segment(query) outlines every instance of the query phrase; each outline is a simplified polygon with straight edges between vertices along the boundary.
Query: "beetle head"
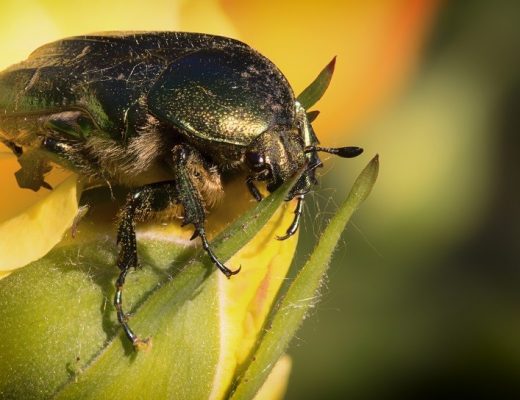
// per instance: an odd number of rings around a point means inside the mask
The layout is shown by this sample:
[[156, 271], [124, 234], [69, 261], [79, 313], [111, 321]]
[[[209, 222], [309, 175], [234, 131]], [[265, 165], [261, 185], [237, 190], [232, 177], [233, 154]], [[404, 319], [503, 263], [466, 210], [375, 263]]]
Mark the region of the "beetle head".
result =
[[304, 143], [302, 138], [297, 129], [278, 128], [266, 131], [255, 139], [250, 145], [246, 151], [245, 156], [245, 163], [251, 171], [254, 180], [259, 180], [267, 181], [267, 188], [271, 193], [278, 188], [284, 182], [295, 174], [306, 162], [306, 156], [304, 150]]

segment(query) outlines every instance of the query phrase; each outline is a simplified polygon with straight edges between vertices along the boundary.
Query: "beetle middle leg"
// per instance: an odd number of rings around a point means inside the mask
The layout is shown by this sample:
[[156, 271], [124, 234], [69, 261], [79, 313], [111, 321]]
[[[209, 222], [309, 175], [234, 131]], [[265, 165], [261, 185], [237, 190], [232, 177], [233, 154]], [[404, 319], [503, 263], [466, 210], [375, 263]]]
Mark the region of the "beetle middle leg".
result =
[[174, 146], [173, 151], [172, 166], [174, 170], [174, 175], [176, 179], [177, 200], [184, 207], [183, 225], [193, 224], [195, 231], [192, 239], [200, 236], [202, 243], [204, 249], [213, 262], [225, 276], [229, 278], [233, 275], [238, 273], [240, 268], [234, 271], [228, 268], [217, 258], [208, 242], [204, 226], [205, 218], [205, 214], [203, 194], [205, 198], [211, 197], [214, 193], [214, 185], [207, 186], [201, 174], [208, 170], [203, 165], [204, 160], [197, 150], [186, 144], [181, 144]]

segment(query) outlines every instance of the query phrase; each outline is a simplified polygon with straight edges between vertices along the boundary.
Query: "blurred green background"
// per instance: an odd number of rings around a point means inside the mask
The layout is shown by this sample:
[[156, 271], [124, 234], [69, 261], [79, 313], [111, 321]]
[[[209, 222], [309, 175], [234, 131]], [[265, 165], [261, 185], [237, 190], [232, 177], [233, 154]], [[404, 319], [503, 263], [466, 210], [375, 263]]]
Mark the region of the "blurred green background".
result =
[[[287, 398], [394, 398], [457, 397], [465, 394], [475, 398], [519, 398], [520, 392], [520, 153], [520, 2], [445, 2], [436, 17], [418, 66], [399, 95], [356, 133], [354, 144], [364, 146], [368, 155], [353, 162], [334, 160], [328, 164], [320, 193], [315, 195], [316, 207], [307, 212], [305, 237], [301, 244], [304, 254], [316, 237], [318, 222], [335, 209], [322, 195], [330, 193], [336, 203], [345, 197], [354, 176], [371, 153], [381, 153], [381, 173], [374, 191], [343, 236], [343, 242], [336, 253], [320, 302], [293, 344], [294, 368]], [[308, 222], [317, 214], [313, 227]]]
[[[0, 68], [25, 58], [37, 46], [64, 36], [104, 30], [191, 30], [235, 36], [251, 44], [278, 64], [298, 93], [336, 53], [339, 60], [330, 89], [318, 106], [322, 113], [314, 126], [324, 145], [358, 145], [365, 148], [365, 155], [353, 160], [327, 158], [318, 190], [307, 203], [296, 267], [308, 256], [326, 220], [334, 213], [335, 205], [344, 199], [356, 175], [375, 153], [380, 153], [381, 171], [374, 192], [349, 226], [336, 253], [319, 302], [296, 337], [289, 352], [294, 358], [287, 399], [335, 399], [457, 397], [515, 398], [520, 392], [520, 191], [519, 187], [520, 111], [520, 1], [352, 0], [294, 1], [170, 0], [137, 1], [1, 0], [0, 5]], [[22, 197], [32, 195], [18, 190], [11, 173], [17, 168], [14, 164], [0, 173], [1, 188], [14, 196], [0, 196], [0, 214], [18, 211], [31, 201]]]

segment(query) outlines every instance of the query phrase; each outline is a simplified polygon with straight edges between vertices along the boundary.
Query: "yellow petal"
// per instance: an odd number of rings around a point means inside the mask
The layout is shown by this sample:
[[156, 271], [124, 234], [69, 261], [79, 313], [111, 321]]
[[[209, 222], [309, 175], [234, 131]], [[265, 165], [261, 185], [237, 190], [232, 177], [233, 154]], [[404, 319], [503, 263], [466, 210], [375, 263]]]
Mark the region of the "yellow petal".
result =
[[291, 222], [294, 215], [292, 211], [294, 204], [290, 203], [281, 207], [259, 233], [240, 251], [227, 263], [233, 267], [243, 266], [240, 273], [228, 280], [223, 274], [218, 273], [216, 281], [216, 292], [220, 324], [220, 346], [219, 359], [214, 377], [214, 384], [210, 399], [218, 399], [222, 398], [228, 386], [231, 382], [238, 366], [246, 360], [257, 340], [273, 302], [284, 280], [291, 263], [297, 243], [297, 235], [285, 241], [276, 241], [276, 235], [281, 235]]
[[180, 0], [179, 15], [179, 29], [183, 31], [200, 32], [238, 38], [236, 30], [231, 20], [224, 12], [220, 4], [215, 0], [200, 0], [196, 1], [186, 0]]
[[0, 279], [2, 279], [8, 276], [9, 274], [10, 276], [11, 271], [0, 271]]
[[285, 394], [292, 365], [292, 360], [288, 355], [284, 355], [277, 362], [264, 383], [254, 398], [254, 400], [282, 400]]
[[61, 239], [66, 230], [71, 226], [78, 209], [79, 184], [77, 176], [73, 175], [61, 184], [46, 197], [22, 213], [10, 219], [0, 223], [0, 271], [10, 271], [24, 266], [31, 262], [40, 258], [53, 248]]

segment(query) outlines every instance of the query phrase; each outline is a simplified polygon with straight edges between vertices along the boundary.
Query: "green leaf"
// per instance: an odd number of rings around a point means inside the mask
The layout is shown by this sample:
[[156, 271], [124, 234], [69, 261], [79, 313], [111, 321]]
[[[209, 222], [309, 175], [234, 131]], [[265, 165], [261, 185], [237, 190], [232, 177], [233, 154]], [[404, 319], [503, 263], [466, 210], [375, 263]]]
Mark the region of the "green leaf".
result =
[[317, 245], [309, 259], [301, 269], [282, 300], [276, 312], [273, 316], [269, 327], [259, 342], [259, 346], [253, 356], [251, 364], [239, 380], [232, 394], [230, 399], [252, 399], [259, 390], [272, 368], [285, 351], [290, 341], [301, 324], [309, 308], [317, 302], [319, 288], [341, 234], [353, 213], [367, 197], [371, 191], [377, 177], [379, 166], [378, 156], [375, 156], [358, 177], [346, 199], [323, 233]]
[[319, 116], [320, 112], [318, 110], [314, 110], [307, 113], [307, 118], [309, 123], [311, 123]]
[[324, 69], [320, 73], [317, 77], [297, 98], [298, 102], [302, 105], [305, 110], [309, 110], [323, 95], [327, 89], [330, 83], [334, 70], [336, 58], [335, 56]]
[[[124, 294], [125, 307], [132, 312], [131, 325], [139, 335], [152, 337], [152, 348], [137, 353], [123, 335], [116, 321], [112, 303], [114, 292], [113, 284], [118, 272], [115, 263], [117, 252], [113, 237], [99, 235], [89, 241], [74, 242], [70, 240], [41, 259], [1, 280], [0, 287], [0, 397], [34, 399], [54, 397], [62, 399], [135, 398], [176, 398], [191, 399], [219, 397], [215, 390], [215, 373], [219, 364], [218, 299], [213, 294], [222, 277], [203, 252], [195, 253], [188, 241], [176, 245], [170, 238], [155, 235], [156, 231], [143, 231], [138, 246], [143, 269], [129, 276]], [[294, 181], [291, 181], [244, 214], [218, 235], [213, 242], [215, 253], [225, 262], [254, 237], [280, 206]], [[240, 279], [240, 274], [226, 281]]]

